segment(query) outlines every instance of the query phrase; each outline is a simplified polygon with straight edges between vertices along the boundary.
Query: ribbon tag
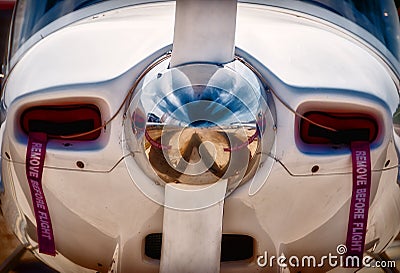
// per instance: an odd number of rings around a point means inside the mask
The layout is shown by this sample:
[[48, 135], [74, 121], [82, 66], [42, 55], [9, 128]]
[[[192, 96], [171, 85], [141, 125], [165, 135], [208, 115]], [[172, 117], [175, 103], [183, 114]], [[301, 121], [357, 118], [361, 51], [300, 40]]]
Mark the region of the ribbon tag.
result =
[[369, 142], [361, 141], [351, 142], [353, 184], [350, 211], [348, 225], [346, 245], [347, 247], [347, 256], [357, 256], [361, 262], [363, 257], [367, 224], [368, 220], [371, 180], [371, 163]]
[[26, 156], [26, 174], [30, 189], [35, 215], [37, 226], [37, 231], [39, 248], [39, 252], [45, 254], [53, 256], [56, 255], [54, 238], [50, 216], [48, 208], [42, 186], [42, 177], [47, 141], [47, 136], [45, 133], [31, 132], [30, 131]]

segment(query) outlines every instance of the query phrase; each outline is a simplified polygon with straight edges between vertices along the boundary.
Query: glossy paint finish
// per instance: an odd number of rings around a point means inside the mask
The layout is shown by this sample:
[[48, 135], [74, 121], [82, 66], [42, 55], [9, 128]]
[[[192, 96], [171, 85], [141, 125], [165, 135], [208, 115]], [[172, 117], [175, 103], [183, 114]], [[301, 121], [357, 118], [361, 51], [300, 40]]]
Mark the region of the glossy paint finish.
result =
[[[392, 121], [392, 116], [398, 105], [398, 80], [385, 59], [366, 42], [346, 31], [321, 19], [282, 8], [239, 4], [236, 35], [236, 54], [244, 58], [256, 68], [268, 84], [267, 88], [271, 89], [293, 109], [301, 113], [315, 110], [365, 113], [375, 118], [380, 127], [378, 138], [371, 146], [373, 175], [371, 204], [367, 242], [379, 239], [376, 250], [383, 251], [399, 232], [400, 222], [399, 218], [400, 192], [397, 182], [398, 165]], [[20, 129], [18, 120], [23, 110], [36, 105], [91, 103], [97, 105], [106, 121], [118, 110], [126, 95], [142, 71], [171, 48], [174, 19], [174, 4], [160, 3], [112, 10], [74, 23], [53, 33], [36, 44], [22, 56], [8, 76], [2, 100], [7, 109], [7, 118], [1, 128], [2, 144], [2, 174], [5, 190], [2, 200], [4, 213], [20, 240], [35, 245], [35, 224], [29, 190], [24, 174], [27, 137]], [[44, 176], [44, 189], [50, 208], [59, 255], [54, 258], [35, 253], [39, 258], [61, 272], [107, 272], [116, 252], [119, 272], [159, 272], [159, 261], [143, 255], [143, 242], [146, 235], [163, 231], [163, 206], [153, 201], [153, 194], [163, 196], [164, 188], [157, 184], [136, 160], [136, 151], [127, 150], [129, 140], [124, 132], [127, 119], [121, 111], [104, 131], [98, 140], [85, 143], [69, 141], [49, 141]], [[250, 235], [256, 241], [253, 259], [234, 263], [221, 263], [221, 272], [254, 272], [260, 269], [256, 263], [256, 257], [267, 251], [272, 255], [307, 255], [312, 248], [317, 257], [336, 252], [337, 245], [345, 243], [352, 179], [349, 147], [312, 146], [302, 143], [297, 134], [299, 119], [275, 98], [273, 119], [269, 125], [275, 135], [272, 152], [265, 155], [251, 181], [236, 188], [225, 200], [221, 233]], [[84, 169], [77, 167], [76, 161], [84, 162]], [[320, 166], [317, 173], [311, 171], [314, 165]], [[301, 272], [316, 272], [316, 269], [305, 269]]]

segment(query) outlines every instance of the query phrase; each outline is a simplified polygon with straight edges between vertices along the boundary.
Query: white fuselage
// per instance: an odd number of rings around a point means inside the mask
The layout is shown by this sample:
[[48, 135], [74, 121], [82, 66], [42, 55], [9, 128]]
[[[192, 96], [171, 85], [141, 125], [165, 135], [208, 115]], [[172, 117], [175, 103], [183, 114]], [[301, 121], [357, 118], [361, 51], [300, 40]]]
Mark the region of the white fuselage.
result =
[[[287, 104], [299, 113], [336, 110], [369, 114], [379, 123], [379, 134], [371, 146], [372, 181], [370, 210], [366, 243], [379, 239], [375, 247], [377, 252], [384, 250], [400, 230], [400, 189], [397, 183], [398, 163], [395, 144], [398, 138], [393, 129], [392, 116], [399, 103], [398, 80], [383, 56], [361, 39], [351, 33], [321, 19], [298, 12], [275, 7], [239, 3], [236, 27], [236, 53], [254, 66]], [[127, 7], [103, 12], [68, 25], [43, 38], [22, 55], [9, 74], [4, 87], [3, 102], [7, 109], [7, 117], [1, 127], [2, 141], [2, 180], [5, 190], [2, 200], [2, 210], [20, 241], [36, 245], [36, 223], [25, 173], [25, 158], [27, 138], [19, 126], [19, 118], [24, 110], [33, 106], [75, 103], [97, 105], [104, 120], [108, 120], [117, 112], [126, 95], [143, 69], [170, 49], [173, 39], [175, 5], [171, 2]], [[96, 140], [83, 143], [78, 141], [49, 140], [43, 177], [43, 186], [52, 219], [58, 256], [52, 257], [34, 252], [44, 262], [62, 272], [107, 272], [113, 257], [118, 257], [119, 272], [159, 272], [159, 260], [146, 257], [144, 248], [145, 236], [155, 233], [162, 233], [164, 209], [154, 196], [163, 195], [164, 188], [154, 183], [135, 161], [133, 155], [127, 152], [124, 133], [124, 114], [122, 110]], [[274, 148], [263, 160], [253, 178], [237, 188], [226, 198], [223, 210], [222, 233], [248, 235], [254, 239], [254, 256], [250, 259], [234, 262], [221, 263], [221, 272], [256, 272], [261, 269], [257, 262], [257, 257], [264, 254], [293, 256], [336, 254], [337, 245], [345, 244], [352, 185], [351, 155], [347, 146], [335, 150], [324, 147], [312, 147], [301, 142], [296, 135], [299, 119], [278, 100], [274, 100], [276, 120]], [[326, 268], [305, 268], [302, 272], [326, 271]], [[158, 71], [167, 69], [169, 60], [157, 66]], [[311, 170], [316, 164], [319, 168], [315, 174]], [[84, 168], [77, 166], [78, 161], [84, 162]], [[279, 270], [275, 263], [272, 270]]]

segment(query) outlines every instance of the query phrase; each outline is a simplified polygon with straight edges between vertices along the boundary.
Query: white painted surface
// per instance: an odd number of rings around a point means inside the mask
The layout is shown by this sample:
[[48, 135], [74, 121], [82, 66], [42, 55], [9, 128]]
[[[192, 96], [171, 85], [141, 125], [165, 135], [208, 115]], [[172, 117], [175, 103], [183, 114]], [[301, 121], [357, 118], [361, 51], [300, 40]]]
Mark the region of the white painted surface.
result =
[[215, 63], [227, 63], [232, 61], [234, 57], [237, 0], [222, 0], [218, 1], [212, 0], [178, 0], [176, 6], [173, 49], [171, 60], [171, 67], [173, 67], [188, 63], [198, 62]]
[[[217, 183], [217, 187], [211, 187], [177, 184], [167, 184], [165, 187], [165, 199], [166, 205], [164, 209], [163, 226], [163, 238], [160, 267], [160, 273], [195, 273], [199, 272], [208, 273], [216, 273], [220, 272], [220, 261], [224, 199], [226, 193], [227, 181], [224, 180]], [[206, 191], [209, 196], [216, 196], [219, 201], [205, 208], [196, 208], [198, 201], [202, 196], [198, 194], [198, 191]], [[192, 210], [182, 210], [186, 207], [190, 207]], [[210, 199], [206, 197], [200, 200], [200, 204], [205, 199]]]
[[[29, 191], [24, 175], [25, 140], [21, 137], [16, 139], [14, 134], [18, 129], [18, 122], [12, 122], [22, 108], [52, 101], [96, 101], [107, 119], [116, 111], [141, 69], [135, 66], [150, 54], [172, 42], [174, 4], [158, 4], [112, 11], [95, 18], [89, 18], [60, 30], [39, 42], [17, 64], [8, 79], [5, 94], [5, 103], [10, 105], [3, 143], [3, 151], [11, 153], [11, 162], [3, 156], [3, 176], [9, 201], [14, 195], [18, 200], [19, 210], [34, 223]], [[49, 143], [44, 174], [44, 188], [49, 204], [60, 254], [55, 258], [39, 256], [49, 264], [70, 273], [81, 266], [102, 270], [96, 263], [110, 263], [117, 243], [121, 242], [119, 259], [121, 272], [158, 272], [158, 262], [145, 257], [140, 251], [146, 234], [162, 232], [164, 209], [144, 195], [132, 180], [139, 180], [158, 194], [163, 194], [163, 188], [153, 183], [137, 165], [128, 162], [134, 159], [134, 153], [128, 157], [126, 165], [120, 160], [124, 157], [122, 133], [123, 118], [121, 113], [104, 133], [104, 138], [90, 147], [76, 143], [67, 149], [58, 142]], [[372, 149], [373, 169], [380, 170], [387, 159], [391, 160], [389, 167], [398, 165], [392, 142], [391, 113], [397, 108], [398, 100], [396, 87], [381, 59], [367, 48], [345, 32], [341, 32], [331, 26], [298, 14], [281, 13], [279, 9], [258, 7], [240, 4], [238, 10], [236, 44], [263, 64], [268, 71], [264, 73], [271, 85], [294, 109], [308, 102], [311, 109], [329, 105], [354, 110], [372, 111], [382, 122], [382, 144]], [[295, 175], [291, 175], [280, 164], [275, 163], [267, 180], [253, 185], [263, 185], [256, 194], [249, 196], [250, 182], [239, 187], [226, 199], [223, 220], [223, 233], [249, 234], [256, 239], [255, 256], [263, 254], [265, 250], [278, 255], [284, 250], [286, 255], [307, 255], [310, 248], [321, 254], [334, 253], [338, 243], [345, 240], [349, 201], [351, 193], [350, 153], [343, 151], [339, 153], [312, 154], [299, 150], [296, 141], [294, 115], [276, 101], [277, 114], [276, 149], [275, 156]], [[397, 168], [374, 172], [374, 197], [367, 238], [382, 237], [379, 248], [383, 248], [392, 235], [398, 231], [398, 218], [394, 219], [390, 215], [399, 215], [399, 188], [396, 183]], [[235, 266], [221, 264], [221, 272], [255, 272], [259, 269], [253, 260]], [[25, 239], [25, 226], [16, 226], [15, 231], [21, 239]], [[74, 164], [79, 158], [86, 163], [87, 169], [79, 171]], [[310, 174], [311, 167], [316, 164], [320, 165], [320, 176]], [[255, 179], [263, 180], [263, 176], [258, 174]], [[14, 216], [5, 214], [9, 220]], [[97, 255], [87, 255], [95, 251]]]
[[[172, 43], [174, 24], [174, 4], [167, 3], [132, 7], [108, 12], [95, 18], [89, 18], [62, 29], [36, 44], [15, 67], [7, 83], [7, 90], [14, 90], [5, 94], [5, 101], [8, 106], [14, 99], [31, 91], [44, 89], [55, 86], [107, 81], [118, 77], [147, 56], [159, 49]], [[287, 84], [300, 87], [325, 88], [351, 89], [361, 93], [373, 94], [389, 103], [391, 109], [397, 107], [398, 96], [396, 97], [395, 86], [383, 63], [372, 53], [345, 32], [340, 32], [330, 25], [320, 23], [298, 13], [293, 14], [281, 12], [276, 8], [239, 4], [236, 28], [236, 46], [246, 51], [268, 67], [277, 77]]]

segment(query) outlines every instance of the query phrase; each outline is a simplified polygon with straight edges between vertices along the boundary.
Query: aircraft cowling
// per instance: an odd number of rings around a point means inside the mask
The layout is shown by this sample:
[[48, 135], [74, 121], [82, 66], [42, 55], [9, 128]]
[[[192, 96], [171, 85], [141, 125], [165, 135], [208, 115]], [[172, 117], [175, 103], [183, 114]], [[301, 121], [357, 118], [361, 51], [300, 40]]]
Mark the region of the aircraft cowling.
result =
[[[21, 114], [33, 107], [42, 106], [88, 104], [96, 106], [104, 122], [118, 114], [102, 131], [98, 139], [87, 141], [53, 139], [49, 140], [43, 177], [45, 193], [52, 218], [58, 254], [55, 258], [34, 252], [40, 259], [61, 272], [107, 272], [111, 261], [117, 260], [118, 272], [159, 272], [159, 260], [148, 256], [149, 235], [160, 234], [163, 228], [163, 206], [153, 201], [164, 194], [164, 181], [136, 162], [147, 158], [142, 150], [128, 149], [133, 136], [132, 118], [136, 107], [117, 113], [120, 106], [142, 72], [171, 50], [174, 21], [174, 4], [168, 3], [130, 7], [104, 12], [104, 16], [86, 18], [49, 35], [33, 46], [15, 65], [4, 86], [3, 102], [7, 109], [7, 117], [2, 126], [2, 174], [5, 192], [2, 196], [2, 210], [21, 241], [37, 246], [35, 219], [25, 174], [25, 159], [27, 136], [20, 123]], [[352, 174], [349, 146], [339, 143], [317, 144], [307, 143], [300, 137], [301, 118], [289, 111], [288, 107], [303, 116], [316, 111], [332, 115], [345, 114], [368, 116], [378, 125], [377, 135], [370, 144], [373, 169], [370, 212], [366, 242], [377, 241], [375, 251], [382, 251], [399, 231], [398, 207], [400, 191], [397, 183], [398, 161], [395, 144], [399, 140], [393, 130], [392, 116], [399, 102], [395, 76], [377, 52], [339, 27], [325, 24], [323, 20], [277, 7], [254, 7], [250, 4], [238, 4], [235, 62], [229, 63], [245, 78], [250, 77], [262, 83], [270, 111], [267, 118], [269, 147], [262, 160], [258, 161], [256, 171], [251, 172], [247, 182], [237, 186], [225, 200], [222, 227], [223, 235], [245, 235], [252, 238], [252, 257], [235, 262], [237, 271], [250, 273], [259, 270], [256, 259], [267, 251], [270, 255], [310, 255], [309, 249], [318, 257], [336, 252], [337, 245], [345, 244], [351, 194]], [[167, 58], [154, 69], [150, 70], [144, 80], [155, 79], [160, 71], [168, 70], [169, 59]], [[201, 133], [192, 133], [194, 146], [200, 146]], [[231, 272], [231, 265], [222, 261], [220, 272]], [[300, 269], [304, 272], [325, 272], [325, 268]], [[259, 75], [243, 64], [239, 59], [245, 60]], [[288, 105], [283, 105], [273, 93], [277, 94]], [[156, 28], [147, 25], [149, 21], [156, 23]], [[276, 263], [271, 270], [278, 271]]]

